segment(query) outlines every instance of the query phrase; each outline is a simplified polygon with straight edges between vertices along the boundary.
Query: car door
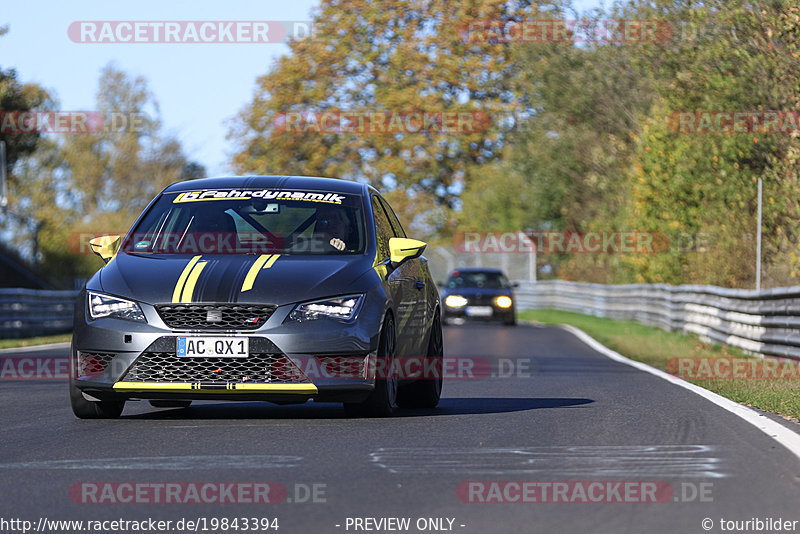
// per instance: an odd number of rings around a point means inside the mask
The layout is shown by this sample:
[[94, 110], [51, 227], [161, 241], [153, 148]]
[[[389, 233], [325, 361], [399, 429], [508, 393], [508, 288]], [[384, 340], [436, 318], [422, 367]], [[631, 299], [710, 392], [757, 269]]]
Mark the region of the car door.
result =
[[[404, 284], [408, 291], [406, 296], [412, 308], [412, 313], [405, 328], [411, 338], [409, 344], [413, 355], [419, 355], [426, 349], [424, 345], [426, 328], [429, 318], [427, 296], [429, 292], [426, 286], [427, 280], [423, 263], [428, 261], [423, 257], [407, 260], [401, 267], [405, 278]], [[379, 197], [380, 202], [386, 213], [392, 228], [393, 236], [403, 238], [408, 237], [392, 208], [385, 199]]]
[[[413, 282], [409, 275], [408, 262], [396, 269], [389, 268], [387, 279], [387, 289], [395, 305], [396, 318], [395, 316], [397, 349], [397, 356], [406, 357], [413, 353], [413, 336], [408, 327], [408, 323], [412, 318], [414, 310], [413, 294], [411, 285]], [[377, 242], [378, 262], [390, 257], [389, 239], [395, 235], [388, 217], [380, 202], [379, 197], [373, 194], [371, 198], [372, 209], [375, 222], [375, 231]]]

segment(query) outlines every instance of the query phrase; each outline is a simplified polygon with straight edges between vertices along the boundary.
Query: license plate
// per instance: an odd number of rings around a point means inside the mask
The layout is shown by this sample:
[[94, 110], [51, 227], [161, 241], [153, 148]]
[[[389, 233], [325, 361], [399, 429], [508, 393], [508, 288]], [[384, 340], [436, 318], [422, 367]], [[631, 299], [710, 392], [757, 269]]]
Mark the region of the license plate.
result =
[[245, 337], [222, 337], [194, 336], [190, 337], [177, 337], [177, 357], [213, 357], [234, 358], [247, 357], [249, 354], [249, 338]]
[[490, 316], [494, 313], [492, 307], [488, 306], [468, 306], [465, 311], [466, 315], [476, 317], [485, 317]]

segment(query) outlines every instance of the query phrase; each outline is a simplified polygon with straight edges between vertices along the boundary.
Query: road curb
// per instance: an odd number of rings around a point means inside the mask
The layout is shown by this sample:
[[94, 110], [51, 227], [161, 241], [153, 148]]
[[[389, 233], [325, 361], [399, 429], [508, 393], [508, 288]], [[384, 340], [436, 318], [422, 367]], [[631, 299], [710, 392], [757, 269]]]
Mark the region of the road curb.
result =
[[569, 325], [560, 324], [546, 326], [555, 326], [569, 332], [594, 350], [613, 360], [633, 367], [658, 377], [697, 394], [754, 426], [772, 438], [786, 448], [800, 460], [800, 435], [787, 427], [752, 409], [713, 392], [646, 364], [628, 358], [608, 348], [577, 327]]

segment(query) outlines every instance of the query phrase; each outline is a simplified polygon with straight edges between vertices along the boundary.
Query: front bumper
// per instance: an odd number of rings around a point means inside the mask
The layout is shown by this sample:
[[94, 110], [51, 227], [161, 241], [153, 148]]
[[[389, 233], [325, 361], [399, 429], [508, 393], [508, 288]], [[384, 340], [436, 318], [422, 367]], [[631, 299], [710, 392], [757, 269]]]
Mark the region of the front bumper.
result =
[[467, 297], [467, 302], [465, 305], [456, 307], [444, 305], [443, 320], [459, 320], [482, 321], [488, 322], [495, 321], [512, 322], [515, 317], [515, 305], [508, 308], [502, 308], [495, 303], [495, 296], [491, 297]]
[[[140, 303], [148, 322], [141, 323], [109, 318], [88, 320], [83, 294], [76, 309], [74, 334], [70, 360], [72, 384], [91, 400], [165, 399], [186, 400], [262, 400], [282, 404], [306, 402], [310, 399], [323, 402], [333, 401], [360, 402], [373, 390], [375, 381], [370, 374], [376, 356], [384, 302], [367, 298], [357, 320], [349, 324], [327, 319], [302, 322], [283, 322], [294, 306], [280, 306], [259, 329], [244, 331], [179, 330], [168, 328], [154, 307]], [[246, 358], [184, 358], [176, 355], [177, 337], [199, 336], [232, 337], [249, 337], [250, 353]], [[381, 313], [374, 313], [374, 306], [380, 306]]]

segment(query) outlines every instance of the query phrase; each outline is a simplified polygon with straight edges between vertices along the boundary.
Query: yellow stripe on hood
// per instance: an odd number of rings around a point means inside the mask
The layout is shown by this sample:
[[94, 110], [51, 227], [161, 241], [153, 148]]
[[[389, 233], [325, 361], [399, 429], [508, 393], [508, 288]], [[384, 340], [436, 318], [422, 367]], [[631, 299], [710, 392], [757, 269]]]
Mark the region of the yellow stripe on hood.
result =
[[196, 264], [189, 275], [186, 283], [183, 289], [180, 302], [183, 303], [188, 303], [192, 302], [193, 294], [197, 281], [203, 269], [208, 262], [203, 261]]
[[272, 255], [260, 255], [255, 261], [249, 270], [244, 280], [241, 290], [243, 292], [248, 291], [252, 289], [257, 275], [260, 270], [267, 261]]
[[181, 294], [185, 283], [195, 265], [200, 259], [203, 256], [199, 255], [193, 257], [183, 270], [175, 286], [172, 298], [172, 303], [177, 303], [181, 301]]
[[261, 269], [270, 269], [280, 256], [280, 254], [275, 254], [273, 255], [262, 255], [257, 258], [249, 270], [242, 285], [241, 292], [249, 291], [253, 288], [256, 277]]

